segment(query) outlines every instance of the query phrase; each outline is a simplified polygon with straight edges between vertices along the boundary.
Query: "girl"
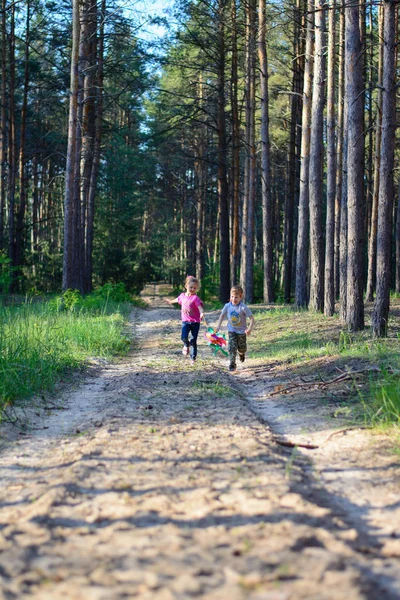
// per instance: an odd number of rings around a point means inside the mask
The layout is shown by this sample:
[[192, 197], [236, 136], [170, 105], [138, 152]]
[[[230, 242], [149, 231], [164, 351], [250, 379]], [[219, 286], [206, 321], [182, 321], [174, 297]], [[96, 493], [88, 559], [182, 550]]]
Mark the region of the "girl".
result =
[[[192, 276], [186, 276], [185, 285], [186, 292], [181, 294], [176, 298], [172, 300], [166, 299], [169, 304], [179, 303], [181, 306], [182, 330], [181, 338], [184, 345], [182, 350], [182, 354], [187, 357], [190, 352], [191, 363], [194, 364], [197, 356], [197, 339], [200, 326], [200, 322], [204, 316], [202, 308], [204, 303], [197, 295], [200, 285], [198, 279]], [[189, 333], [191, 333], [191, 338], [189, 342]]]

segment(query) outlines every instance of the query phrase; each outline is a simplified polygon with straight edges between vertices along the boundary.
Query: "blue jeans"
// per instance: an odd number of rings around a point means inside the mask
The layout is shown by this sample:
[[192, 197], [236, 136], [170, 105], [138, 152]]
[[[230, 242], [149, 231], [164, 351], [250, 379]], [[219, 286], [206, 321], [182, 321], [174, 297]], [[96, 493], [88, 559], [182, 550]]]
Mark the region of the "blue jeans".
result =
[[[185, 346], [190, 346], [190, 355], [191, 359], [195, 360], [197, 356], [197, 339], [200, 327], [200, 322], [182, 322], [182, 333], [181, 338]], [[189, 342], [189, 333], [191, 333], [191, 338]]]

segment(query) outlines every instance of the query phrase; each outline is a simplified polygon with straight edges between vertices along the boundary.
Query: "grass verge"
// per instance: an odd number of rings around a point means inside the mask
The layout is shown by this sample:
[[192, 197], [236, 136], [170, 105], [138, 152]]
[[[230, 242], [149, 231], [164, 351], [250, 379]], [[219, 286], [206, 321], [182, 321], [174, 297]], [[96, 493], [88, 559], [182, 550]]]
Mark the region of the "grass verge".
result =
[[[279, 365], [289, 379], [304, 378], [308, 381], [315, 380], [330, 381], [342, 373], [357, 371], [357, 377], [346, 381], [349, 392], [343, 400], [344, 409], [352, 420], [363, 421], [366, 425], [398, 427], [400, 423], [400, 368], [399, 335], [400, 318], [397, 314], [397, 310], [393, 310], [388, 338], [376, 340], [372, 338], [368, 324], [369, 313], [367, 309], [367, 327], [363, 332], [352, 334], [344, 331], [337, 316], [328, 318], [320, 314], [297, 310], [287, 306], [255, 309], [256, 328], [249, 341], [250, 355], [262, 364]], [[399, 305], [399, 301], [393, 300], [393, 303]]]
[[106, 297], [97, 296], [96, 302], [91, 295], [84, 300], [75, 292], [75, 302], [67, 302], [63, 296], [44, 302], [30, 303], [9, 307], [0, 307], [0, 418], [5, 416], [9, 407], [26, 405], [35, 394], [51, 389], [61, 376], [84, 365], [91, 358], [109, 358], [116, 354], [123, 354], [130, 348], [130, 342], [125, 333], [125, 322], [132, 305], [127, 302], [117, 302], [111, 298], [109, 293]]

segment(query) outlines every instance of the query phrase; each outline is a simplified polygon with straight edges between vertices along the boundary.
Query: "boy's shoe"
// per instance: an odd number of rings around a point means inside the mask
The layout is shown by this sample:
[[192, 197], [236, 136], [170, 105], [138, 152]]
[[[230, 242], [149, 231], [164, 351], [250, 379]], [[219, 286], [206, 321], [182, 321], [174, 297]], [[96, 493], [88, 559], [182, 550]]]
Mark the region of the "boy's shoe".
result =
[[245, 354], [240, 354], [239, 352], [239, 358], [240, 362], [245, 362]]
[[188, 356], [189, 354], [189, 347], [185, 345], [184, 345], [182, 349], [182, 353], [184, 356]]
[[229, 371], [231, 372], [236, 370], [236, 365], [232, 364], [230, 364], [229, 367]]

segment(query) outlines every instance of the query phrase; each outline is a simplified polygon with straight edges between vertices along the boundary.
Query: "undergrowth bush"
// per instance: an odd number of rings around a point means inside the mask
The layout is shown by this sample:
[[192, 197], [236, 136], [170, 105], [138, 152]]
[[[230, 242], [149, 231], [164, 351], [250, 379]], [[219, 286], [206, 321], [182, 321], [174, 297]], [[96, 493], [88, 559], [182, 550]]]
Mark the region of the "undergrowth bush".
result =
[[124, 283], [113, 284], [109, 283], [98, 287], [90, 294], [82, 296], [78, 290], [72, 289], [68, 289], [61, 295], [53, 299], [49, 303], [49, 307], [58, 311], [66, 310], [69, 311], [80, 311], [84, 310], [95, 311], [100, 311], [104, 313], [115, 310], [116, 305], [122, 305], [130, 303], [134, 300], [131, 295], [126, 291]]

